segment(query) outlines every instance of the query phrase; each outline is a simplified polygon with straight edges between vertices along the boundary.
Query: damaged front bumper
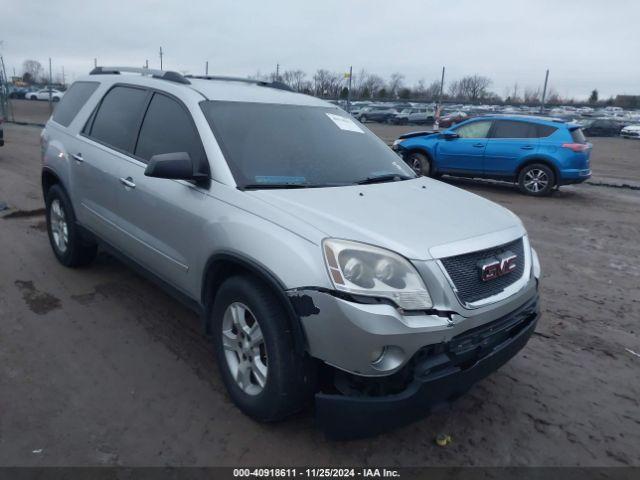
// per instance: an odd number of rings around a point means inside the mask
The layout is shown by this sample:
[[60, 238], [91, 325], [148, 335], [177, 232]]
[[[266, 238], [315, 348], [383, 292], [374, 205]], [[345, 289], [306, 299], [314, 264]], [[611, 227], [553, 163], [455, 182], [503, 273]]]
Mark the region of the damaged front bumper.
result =
[[403, 391], [389, 395], [371, 396], [356, 396], [320, 393], [316, 395], [316, 415], [320, 426], [328, 437], [336, 439], [347, 439], [360, 438], [381, 433], [413, 421], [428, 414], [434, 407], [451, 402], [464, 393], [474, 384], [500, 367], [524, 347], [535, 328], [539, 315], [538, 294], [511, 313], [488, 324], [466, 331], [447, 342], [425, 352], [417, 352], [405, 369], [411, 369], [410, 376], [411, 380]]

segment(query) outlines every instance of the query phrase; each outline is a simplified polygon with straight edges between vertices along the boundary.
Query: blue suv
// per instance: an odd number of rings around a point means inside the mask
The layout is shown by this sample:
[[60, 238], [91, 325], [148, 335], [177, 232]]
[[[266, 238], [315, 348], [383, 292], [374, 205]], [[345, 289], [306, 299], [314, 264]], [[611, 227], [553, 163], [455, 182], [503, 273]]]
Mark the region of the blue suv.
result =
[[548, 195], [556, 188], [562, 185], [584, 182], [591, 176], [589, 158], [593, 145], [587, 143], [579, 125], [549, 118], [530, 116], [491, 115], [472, 118], [440, 133], [428, 132], [416, 132], [405, 134], [395, 141], [393, 147], [417, 174], [435, 177], [445, 174], [468, 177], [497, 179], [517, 183], [521, 191], [529, 195], [540, 196]]

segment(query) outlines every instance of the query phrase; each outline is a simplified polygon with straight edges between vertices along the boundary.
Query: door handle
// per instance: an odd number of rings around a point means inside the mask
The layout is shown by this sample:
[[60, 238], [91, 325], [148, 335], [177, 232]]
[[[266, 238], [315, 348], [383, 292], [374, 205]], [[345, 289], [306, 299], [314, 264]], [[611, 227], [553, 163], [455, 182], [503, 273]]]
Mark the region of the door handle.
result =
[[71, 154], [71, 157], [79, 163], [83, 163], [84, 161], [83, 157], [81, 153], [76, 153], [78, 154]]
[[532, 150], [534, 147], [530, 145], [524, 145], [526, 146], [522, 146], [521, 149], [526, 150]]
[[120, 182], [124, 185], [129, 188], [134, 188], [137, 186], [136, 185], [131, 177], [126, 177], [128, 178], [120, 178]]
[[477, 143], [473, 145], [473, 147], [480, 148], [484, 147], [486, 145], [483, 143]]

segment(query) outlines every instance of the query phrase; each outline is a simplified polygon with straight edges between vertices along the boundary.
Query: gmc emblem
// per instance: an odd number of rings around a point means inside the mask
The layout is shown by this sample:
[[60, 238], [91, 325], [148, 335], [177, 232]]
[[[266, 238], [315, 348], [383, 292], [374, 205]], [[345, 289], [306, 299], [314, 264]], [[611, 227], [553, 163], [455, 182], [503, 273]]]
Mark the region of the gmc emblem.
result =
[[496, 257], [492, 257], [488, 259], [481, 260], [478, 265], [480, 272], [480, 277], [482, 281], [489, 281], [508, 274], [516, 268], [516, 260], [518, 256], [509, 251], [507, 251]]

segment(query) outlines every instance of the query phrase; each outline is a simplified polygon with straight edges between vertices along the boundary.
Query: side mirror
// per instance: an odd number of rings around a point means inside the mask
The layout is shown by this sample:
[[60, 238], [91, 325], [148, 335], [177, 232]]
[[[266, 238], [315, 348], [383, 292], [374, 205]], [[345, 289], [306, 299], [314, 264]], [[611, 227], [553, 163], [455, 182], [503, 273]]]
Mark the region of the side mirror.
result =
[[451, 131], [447, 131], [442, 134], [444, 139], [447, 140], [453, 140], [459, 138], [459, 135], [456, 133]]
[[152, 156], [144, 172], [145, 176], [158, 178], [192, 180], [202, 176], [194, 172], [194, 166], [189, 154], [185, 152], [175, 152], [173, 153], [159, 154]]

